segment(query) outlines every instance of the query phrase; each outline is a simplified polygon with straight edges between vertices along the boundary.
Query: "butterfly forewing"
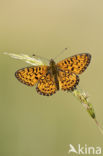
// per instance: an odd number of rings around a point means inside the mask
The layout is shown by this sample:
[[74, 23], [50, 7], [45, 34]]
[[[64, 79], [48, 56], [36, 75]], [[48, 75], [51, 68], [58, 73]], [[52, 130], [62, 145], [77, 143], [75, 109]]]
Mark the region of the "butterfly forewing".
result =
[[85, 72], [85, 70], [89, 64], [91, 59], [91, 55], [88, 53], [82, 53], [84, 54], [80, 54], [69, 57], [63, 60], [58, 63], [57, 64], [58, 68], [63, 69], [61, 70], [72, 72], [76, 74], [81, 74], [84, 70]]
[[16, 71], [15, 75], [16, 77], [20, 82], [25, 84], [29, 86], [34, 86], [42, 76], [46, 74], [48, 67], [49, 66], [31, 66], [33, 67], [29, 67], [21, 69], [17, 71]]

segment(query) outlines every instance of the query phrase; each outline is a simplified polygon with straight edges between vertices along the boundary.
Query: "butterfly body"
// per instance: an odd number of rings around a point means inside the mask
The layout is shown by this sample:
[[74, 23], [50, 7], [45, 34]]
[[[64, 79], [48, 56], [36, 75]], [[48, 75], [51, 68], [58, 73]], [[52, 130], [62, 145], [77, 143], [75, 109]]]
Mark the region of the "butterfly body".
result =
[[58, 73], [58, 68], [54, 60], [52, 59], [51, 59], [49, 64], [50, 66], [49, 65], [51, 77], [53, 76], [54, 78], [55, 84], [57, 88], [58, 91], [59, 89], [59, 84], [58, 77], [59, 71]]
[[81, 54], [75, 55], [67, 58], [57, 63], [52, 59], [50, 61], [49, 66], [42, 65], [40, 66], [34, 66], [21, 69], [17, 71], [16, 71], [15, 75], [18, 80], [23, 83], [29, 86], [34, 86], [36, 83], [37, 85], [36, 89], [39, 94], [48, 96], [52, 95], [58, 91], [59, 89], [63, 90], [72, 91], [75, 89], [79, 82], [79, 77], [78, 75], [85, 71], [90, 62], [91, 58], [91, 55], [87, 53], [83, 53]]

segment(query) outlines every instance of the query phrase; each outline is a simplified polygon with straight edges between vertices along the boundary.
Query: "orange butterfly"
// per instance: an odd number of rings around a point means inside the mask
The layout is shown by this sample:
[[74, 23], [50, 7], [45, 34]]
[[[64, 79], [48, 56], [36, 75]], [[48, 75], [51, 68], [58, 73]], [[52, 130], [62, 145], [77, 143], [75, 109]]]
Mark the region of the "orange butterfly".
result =
[[78, 74], [80, 74], [85, 71], [91, 60], [91, 55], [88, 53], [83, 53], [81, 54], [75, 55], [67, 58], [63, 60], [56, 64], [52, 58], [50, 61], [49, 66], [44, 66], [46, 65], [27, 67], [16, 71], [15, 75], [18, 80], [23, 83], [29, 86], [34, 86], [37, 82], [37, 86], [36, 89], [39, 94], [47, 96], [53, 95], [57, 90], [58, 92], [59, 88], [63, 90], [72, 91], [75, 89], [79, 82], [79, 78]]

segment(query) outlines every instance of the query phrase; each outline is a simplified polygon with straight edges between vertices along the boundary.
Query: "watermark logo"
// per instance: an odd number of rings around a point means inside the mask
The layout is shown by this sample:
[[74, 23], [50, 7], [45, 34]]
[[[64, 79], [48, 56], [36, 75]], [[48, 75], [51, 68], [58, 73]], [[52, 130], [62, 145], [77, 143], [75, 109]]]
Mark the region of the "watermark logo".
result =
[[89, 154], [89, 155], [92, 154], [98, 155], [102, 154], [102, 148], [99, 146], [96, 147], [92, 146], [87, 146], [87, 144], [86, 144], [83, 146], [82, 147], [79, 143], [76, 148], [71, 144], [69, 144], [69, 149], [68, 153], [71, 154], [69, 153], [81, 154], [79, 155], [84, 154], [82, 155]]

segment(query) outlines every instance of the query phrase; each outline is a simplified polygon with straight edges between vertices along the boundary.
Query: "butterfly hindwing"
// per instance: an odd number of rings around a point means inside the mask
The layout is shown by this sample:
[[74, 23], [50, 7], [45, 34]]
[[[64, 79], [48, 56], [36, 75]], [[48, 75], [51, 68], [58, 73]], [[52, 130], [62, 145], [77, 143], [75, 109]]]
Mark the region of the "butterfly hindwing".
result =
[[56, 93], [57, 89], [56, 82], [55, 84], [54, 76], [49, 73], [45, 74], [47, 75], [42, 76], [37, 85], [36, 89], [39, 94], [47, 96], [54, 95], [52, 94]]
[[63, 60], [58, 63], [57, 64], [58, 68], [63, 69], [61, 70], [72, 72], [76, 74], [81, 74], [84, 70], [85, 72], [85, 70], [89, 64], [91, 59], [91, 55], [88, 53], [82, 53], [84, 54], [80, 54], [72, 56]]
[[42, 76], [46, 74], [48, 66], [31, 66], [33, 67], [29, 67], [21, 69], [15, 72], [15, 75], [16, 77], [20, 82], [25, 84], [29, 86], [34, 86]]
[[73, 73], [59, 71], [59, 78], [58, 76], [60, 88], [63, 90], [73, 91], [75, 89], [79, 82], [79, 76]]

